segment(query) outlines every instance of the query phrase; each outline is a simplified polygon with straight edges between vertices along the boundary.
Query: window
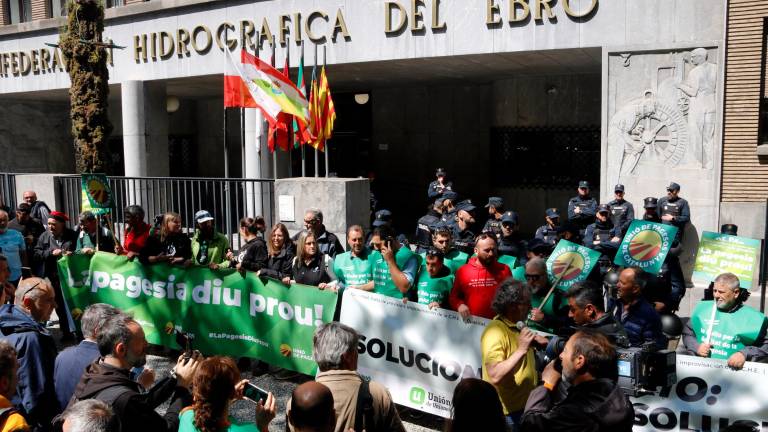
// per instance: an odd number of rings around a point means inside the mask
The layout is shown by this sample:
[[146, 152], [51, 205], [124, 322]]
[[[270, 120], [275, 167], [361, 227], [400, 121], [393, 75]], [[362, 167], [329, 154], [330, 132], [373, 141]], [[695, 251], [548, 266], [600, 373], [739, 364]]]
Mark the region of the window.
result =
[[49, 0], [50, 2], [51, 18], [61, 17], [67, 17], [67, 0]]
[[759, 126], [758, 145], [768, 145], [768, 91], [766, 91], [766, 87], [768, 87], [768, 18], [766, 18], [763, 23], [763, 28], [762, 67], [761, 88], [760, 111]]
[[119, 6], [123, 6], [125, 4], [124, 0], [106, 0], [105, 2], [106, 8], [111, 8]]
[[7, 0], [6, 4], [11, 24], [17, 24], [23, 22], [27, 22], [31, 21], [31, 0]]

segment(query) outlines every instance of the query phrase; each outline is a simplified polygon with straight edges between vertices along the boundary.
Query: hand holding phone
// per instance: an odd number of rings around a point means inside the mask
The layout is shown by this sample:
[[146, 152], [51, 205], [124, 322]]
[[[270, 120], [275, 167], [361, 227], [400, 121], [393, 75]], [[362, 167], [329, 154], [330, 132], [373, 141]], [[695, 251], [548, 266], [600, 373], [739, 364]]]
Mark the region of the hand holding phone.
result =
[[266, 390], [262, 389], [246, 380], [244, 380], [237, 384], [238, 386], [242, 385], [242, 397], [246, 398], [258, 404], [260, 401], [263, 405], [267, 399], [269, 394]]

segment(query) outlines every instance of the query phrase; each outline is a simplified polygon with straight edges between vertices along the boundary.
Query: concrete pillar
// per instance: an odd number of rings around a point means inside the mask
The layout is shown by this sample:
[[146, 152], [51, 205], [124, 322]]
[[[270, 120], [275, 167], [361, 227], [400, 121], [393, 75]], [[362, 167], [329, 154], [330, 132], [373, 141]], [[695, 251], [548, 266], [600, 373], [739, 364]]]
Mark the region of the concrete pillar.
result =
[[[261, 112], [256, 109], [246, 109], [244, 117], [245, 143], [245, 153], [243, 157], [245, 161], [245, 170], [244, 179], [261, 179], [272, 178], [272, 160], [266, 144], [268, 127]], [[273, 215], [265, 213], [265, 208], [269, 209], [269, 204], [273, 201], [268, 184], [262, 184], [260, 188], [250, 183], [246, 190], [247, 211], [249, 216], [255, 216], [259, 215], [264, 217], [268, 225], [272, 225]]]
[[147, 153], [148, 160], [147, 171], [149, 176], [158, 177], [166, 177], [170, 175], [169, 145], [168, 134], [169, 124], [169, 116], [167, 110], [167, 102], [166, 85], [163, 81], [145, 83], [145, 102], [144, 111], [149, 114], [145, 116], [146, 126], [146, 132], [148, 140]]
[[147, 145], [146, 126], [144, 104], [145, 94], [143, 81], [124, 81], [121, 85], [121, 98], [123, 133], [123, 141], [125, 177], [144, 177], [148, 175], [147, 158]]

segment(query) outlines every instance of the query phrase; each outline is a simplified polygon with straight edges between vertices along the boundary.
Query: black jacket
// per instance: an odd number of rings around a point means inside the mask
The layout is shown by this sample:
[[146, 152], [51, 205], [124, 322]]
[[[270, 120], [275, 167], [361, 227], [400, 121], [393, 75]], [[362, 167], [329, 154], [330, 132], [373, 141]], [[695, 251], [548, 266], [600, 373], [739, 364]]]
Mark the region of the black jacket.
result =
[[[192, 398], [189, 392], [184, 388], [178, 386], [175, 378], [166, 378], [161, 380], [151, 389], [147, 393], [141, 394], [137, 383], [129, 379], [129, 370], [118, 368], [105, 364], [100, 359], [88, 366], [76, 388], [73, 397], [69, 402], [70, 406], [81, 400], [88, 399], [108, 400], [116, 415], [120, 420], [124, 431], [158, 432], [177, 431], [179, 424], [179, 413], [183, 407], [192, 403]], [[171, 397], [171, 402], [163, 417], [154, 410]], [[120, 391], [115, 395], [113, 390], [108, 390], [116, 386]]]
[[631, 432], [634, 420], [634, 409], [628, 398], [614, 382], [608, 379], [603, 378], [577, 384], [569, 388], [567, 396], [560, 402], [553, 402], [552, 392], [541, 386], [533, 390], [529, 396], [522, 419], [521, 432], [527, 432], [545, 431], [549, 432], [568, 431], [591, 432]]
[[237, 259], [241, 265], [241, 269], [252, 271], [258, 271], [265, 267], [268, 255], [267, 246], [264, 240], [258, 237], [255, 237], [247, 242], [239, 251]]
[[40, 262], [44, 264], [44, 275], [52, 279], [58, 280], [58, 270], [57, 263], [58, 257], [53, 255], [52, 252], [57, 249], [69, 251], [74, 251], [76, 246], [77, 238], [77, 234], [69, 228], [65, 228], [60, 239], [56, 240], [49, 229], [40, 235], [34, 250], [34, 257], [35, 261]]
[[148, 237], [145, 246], [142, 250], [139, 259], [144, 264], [148, 264], [150, 256], [157, 256], [162, 253], [174, 257], [181, 257], [187, 259], [192, 259], [191, 241], [189, 237], [182, 233], [171, 234], [166, 237], [164, 241], [161, 241], [159, 233], [156, 233]]

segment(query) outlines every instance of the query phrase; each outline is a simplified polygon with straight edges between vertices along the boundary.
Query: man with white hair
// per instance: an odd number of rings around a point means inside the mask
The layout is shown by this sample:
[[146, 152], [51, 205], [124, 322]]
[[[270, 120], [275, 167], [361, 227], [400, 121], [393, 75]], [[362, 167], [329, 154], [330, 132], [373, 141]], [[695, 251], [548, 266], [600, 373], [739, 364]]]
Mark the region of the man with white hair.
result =
[[[310, 208], [305, 211], [304, 220], [305, 229], [314, 233], [318, 251], [333, 258], [337, 255], [344, 252], [344, 248], [336, 235], [326, 230], [323, 220], [323, 214], [321, 210], [316, 208]], [[291, 239], [295, 242], [298, 238], [298, 234]]]
[[[317, 382], [329, 388], [333, 396], [336, 419], [335, 432], [346, 432], [352, 428], [356, 431], [367, 430], [384, 430], [398, 432], [405, 431], [389, 392], [385, 387], [373, 381], [365, 381], [357, 371], [358, 359], [357, 347], [360, 336], [353, 328], [337, 322], [331, 322], [318, 327], [313, 338], [313, 352], [320, 371], [316, 377]], [[357, 410], [359, 399], [373, 408], [357, 416]], [[285, 412], [291, 412], [291, 402], [289, 401]]]
[[114, 413], [110, 406], [102, 401], [95, 399], [87, 399], [79, 402], [68, 408], [61, 416], [63, 420], [62, 428], [62, 432], [78, 432], [82, 431], [95, 432], [117, 432], [121, 431], [120, 422], [119, 418]]
[[737, 276], [731, 273], [723, 273], [715, 279], [713, 289], [714, 301], [700, 301], [693, 311], [683, 333], [683, 342], [689, 354], [704, 357], [727, 359], [729, 368], [741, 369], [746, 361], [752, 361], [768, 356], [768, 342], [765, 337], [768, 326], [768, 318], [757, 310], [743, 303], [749, 295], [748, 290], [740, 288], [740, 282]]

